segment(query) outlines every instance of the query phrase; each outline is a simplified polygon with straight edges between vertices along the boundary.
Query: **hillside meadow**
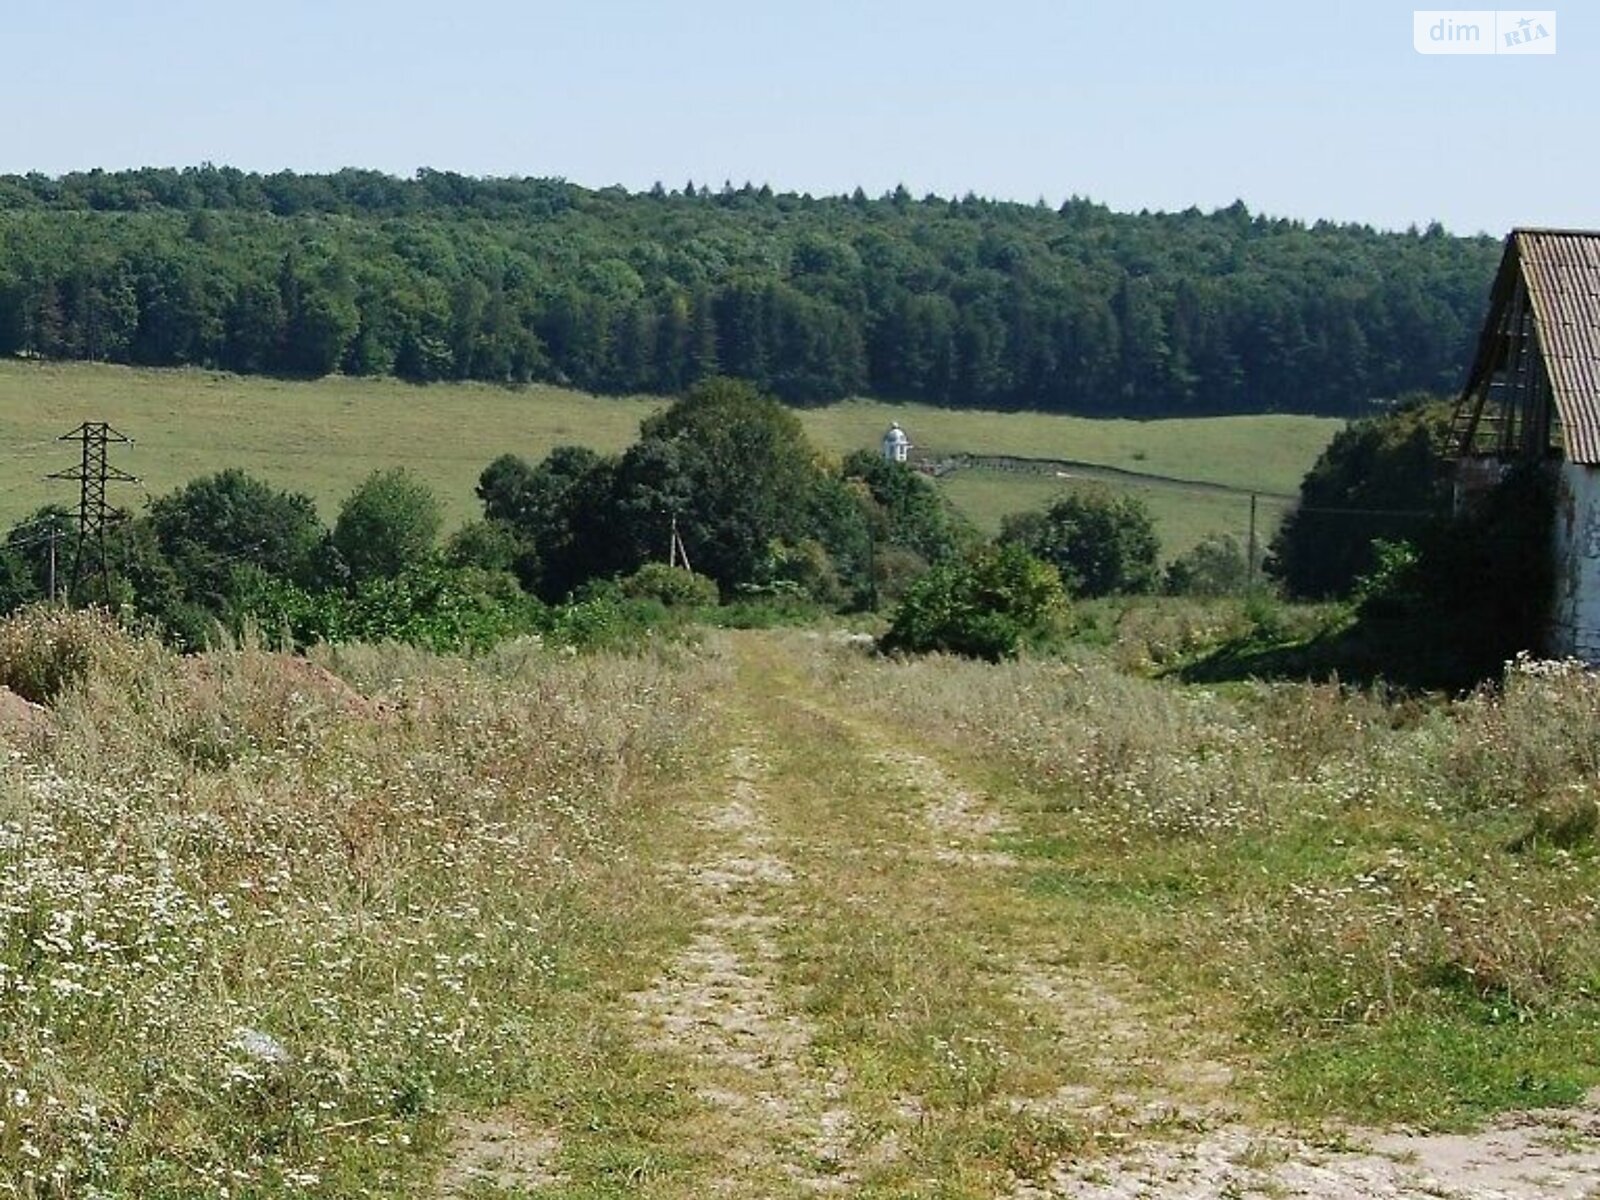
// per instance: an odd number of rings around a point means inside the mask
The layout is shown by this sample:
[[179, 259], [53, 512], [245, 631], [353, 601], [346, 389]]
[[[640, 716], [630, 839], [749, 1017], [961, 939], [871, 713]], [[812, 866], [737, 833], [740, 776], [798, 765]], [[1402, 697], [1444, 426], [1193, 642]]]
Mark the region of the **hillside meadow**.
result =
[[[985, 532], [996, 532], [1006, 514], [1044, 506], [1068, 489], [1107, 487], [1132, 493], [1147, 504], [1158, 528], [1164, 558], [1178, 555], [1209, 535], [1232, 535], [1243, 548], [1248, 538], [1250, 510], [1249, 495], [1157, 483], [1133, 483], [1104, 480], [1078, 470], [1058, 475], [975, 469], [951, 474], [939, 483], [952, 502]], [[1257, 498], [1257, 534], [1258, 548], [1263, 550], [1294, 501], [1268, 493]]]
[[[191, 370], [142, 370], [95, 364], [54, 364], [0, 361], [0, 521], [11, 522], [45, 502], [73, 503], [72, 485], [45, 481], [48, 472], [72, 465], [74, 447], [54, 440], [83, 420], [106, 420], [135, 440], [112, 460], [143, 480], [112, 494], [130, 506], [223, 466], [239, 466], [280, 486], [306, 492], [331, 516], [341, 498], [371, 470], [403, 463], [439, 491], [453, 525], [478, 515], [472, 488], [483, 466], [507, 450], [535, 460], [557, 444], [575, 443], [613, 452], [632, 442], [640, 420], [663, 403], [654, 397], [603, 397], [542, 385], [508, 388], [472, 383], [413, 385], [394, 380], [333, 377], [307, 382]], [[831, 455], [874, 445], [889, 421], [900, 420], [923, 450], [1062, 459], [1270, 493], [1290, 493], [1342, 422], [1327, 418], [1278, 415], [1137, 421], [955, 410], [854, 400], [799, 413], [810, 436]], [[1209, 532], [1245, 534], [1248, 500], [1160, 483], [1110, 483], [1134, 488], [1150, 502], [1168, 554], [1179, 552]], [[942, 480], [953, 501], [981, 528], [992, 533], [1005, 513], [1040, 505], [1081, 479], [973, 469]], [[1261, 507], [1263, 540], [1284, 502], [1268, 500]]]

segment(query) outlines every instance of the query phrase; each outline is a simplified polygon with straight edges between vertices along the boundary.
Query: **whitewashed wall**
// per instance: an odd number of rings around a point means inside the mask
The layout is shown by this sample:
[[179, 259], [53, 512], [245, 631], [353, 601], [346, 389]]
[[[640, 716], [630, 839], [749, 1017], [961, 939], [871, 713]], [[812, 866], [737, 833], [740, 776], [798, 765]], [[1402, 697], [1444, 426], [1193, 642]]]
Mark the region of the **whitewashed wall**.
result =
[[1554, 526], [1555, 591], [1547, 649], [1552, 655], [1581, 658], [1592, 664], [1600, 664], [1600, 468], [1564, 462], [1559, 469]]

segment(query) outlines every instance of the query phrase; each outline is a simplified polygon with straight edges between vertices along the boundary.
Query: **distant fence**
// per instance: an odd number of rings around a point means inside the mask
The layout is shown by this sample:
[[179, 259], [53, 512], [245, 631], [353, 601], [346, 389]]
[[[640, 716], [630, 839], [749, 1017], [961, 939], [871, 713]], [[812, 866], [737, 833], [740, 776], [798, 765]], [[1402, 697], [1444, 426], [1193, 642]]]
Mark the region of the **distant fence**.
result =
[[1064, 477], [1076, 477], [1214, 493], [1222, 495], [1289, 501], [1297, 499], [1296, 495], [1268, 490], [1172, 476], [1077, 460], [958, 452], [938, 455], [930, 454], [916, 456], [914, 461], [918, 469], [935, 477], [942, 477], [961, 470], [976, 469], [1016, 472]]

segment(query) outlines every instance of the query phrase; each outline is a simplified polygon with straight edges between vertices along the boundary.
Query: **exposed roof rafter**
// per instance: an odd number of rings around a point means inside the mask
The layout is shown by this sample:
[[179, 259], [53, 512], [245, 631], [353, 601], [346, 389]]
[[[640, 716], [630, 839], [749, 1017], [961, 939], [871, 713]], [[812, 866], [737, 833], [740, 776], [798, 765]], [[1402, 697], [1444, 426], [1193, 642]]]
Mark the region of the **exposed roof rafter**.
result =
[[[1567, 460], [1587, 465], [1600, 465], [1600, 232], [1517, 228], [1507, 239], [1506, 251], [1491, 293], [1490, 310], [1457, 412], [1458, 449], [1464, 454], [1474, 454], [1496, 381], [1510, 396], [1506, 412], [1494, 419], [1508, 436], [1510, 423], [1520, 421], [1525, 429], [1548, 429], [1546, 407], [1554, 407]], [[1509, 363], [1515, 376], [1517, 361], [1532, 361], [1533, 378], [1504, 380]], [[1532, 346], [1518, 314], [1524, 305], [1531, 314]], [[1517, 406], [1539, 405], [1539, 412], [1518, 411]]]

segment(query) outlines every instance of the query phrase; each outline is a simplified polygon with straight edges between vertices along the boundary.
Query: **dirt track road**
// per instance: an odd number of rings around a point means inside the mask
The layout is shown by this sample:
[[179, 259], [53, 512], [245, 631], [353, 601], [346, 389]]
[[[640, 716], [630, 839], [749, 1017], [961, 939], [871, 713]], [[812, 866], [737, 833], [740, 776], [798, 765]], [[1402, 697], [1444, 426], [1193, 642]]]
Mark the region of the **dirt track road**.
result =
[[[682, 1165], [634, 1181], [628, 1193], [657, 1196], [1214, 1197], [1579, 1197], [1600, 1195], [1600, 1110], [1529, 1115], [1470, 1136], [1416, 1137], [1378, 1131], [1306, 1131], [1271, 1127], [1252, 1115], [1227, 1046], [1205, 1014], [1185, 1011], [1181, 998], [1150, 993], [1130, 965], [1086, 957], [1073, 930], [1050, 924], [1027, 892], [1025, 870], [1008, 848], [1017, 798], [996, 799], [938, 745], [909, 744], [797, 672], [770, 636], [733, 636], [732, 684], [719, 702], [719, 722], [677, 836], [663, 837], [659, 860], [642, 865], [690, 905], [691, 928], [646, 986], [622, 994], [620, 1018], [642, 1051], [664, 1062], [685, 1105], [677, 1130]], [[549, 1195], [615, 1195], [600, 1181], [551, 1175]]]

